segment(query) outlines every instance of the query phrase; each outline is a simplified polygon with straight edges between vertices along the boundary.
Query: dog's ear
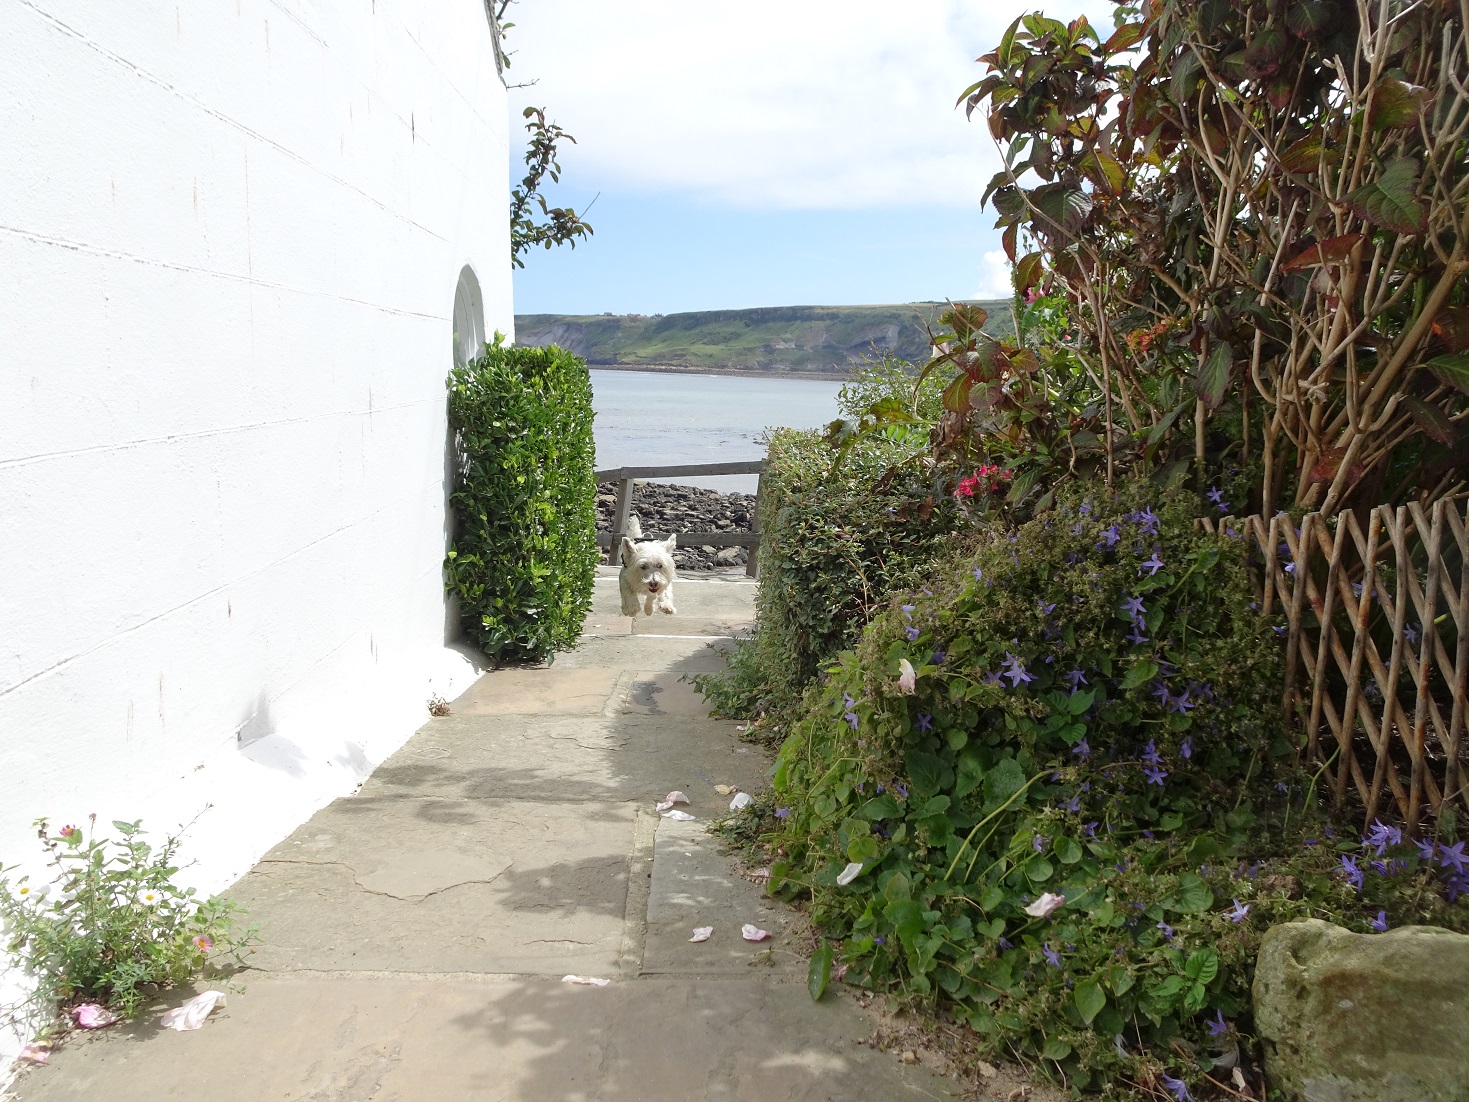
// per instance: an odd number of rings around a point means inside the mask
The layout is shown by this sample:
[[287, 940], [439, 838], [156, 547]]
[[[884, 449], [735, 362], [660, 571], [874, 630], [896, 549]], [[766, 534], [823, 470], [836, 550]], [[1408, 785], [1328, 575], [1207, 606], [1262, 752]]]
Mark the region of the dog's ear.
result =
[[621, 541], [621, 562], [625, 564], [631, 562], [636, 557], [635, 547], [633, 541], [627, 537], [623, 537]]
[[675, 533], [669, 536], [663, 543], [664, 548], [671, 552], [677, 547], [677, 534]]

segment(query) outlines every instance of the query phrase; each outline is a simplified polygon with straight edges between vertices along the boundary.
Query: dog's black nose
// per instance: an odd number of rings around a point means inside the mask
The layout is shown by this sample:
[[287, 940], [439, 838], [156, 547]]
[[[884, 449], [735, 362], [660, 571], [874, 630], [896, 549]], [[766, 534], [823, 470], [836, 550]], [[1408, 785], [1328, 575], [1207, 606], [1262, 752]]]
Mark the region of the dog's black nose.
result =
[[650, 593], [656, 593], [659, 588], [659, 583], [651, 580], [647, 583]]

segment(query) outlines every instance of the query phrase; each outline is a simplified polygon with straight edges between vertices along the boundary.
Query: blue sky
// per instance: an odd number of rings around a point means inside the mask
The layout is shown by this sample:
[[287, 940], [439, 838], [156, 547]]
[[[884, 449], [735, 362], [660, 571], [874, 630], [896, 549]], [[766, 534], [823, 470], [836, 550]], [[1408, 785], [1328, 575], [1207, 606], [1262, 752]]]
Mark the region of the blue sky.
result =
[[751, 210], [674, 197], [665, 198], [604, 192], [588, 216], [596, 235], [574, 249], [537, 250], [515, 276], [516, 313], [654, 313], [780, 305], [888, 303], [966, 297], [979, 290], [975, 258], [993, 245], [992, 216], [977, 210], [918, 205], [850, 210]]
[[[981, 118], [969, 122], [953, 104], [964, 87], [984, 74], [973, 58], [994, 47], [1007, 24], [1028, 6], [1010, 1], [913, 0], [902, 9], [870, 0], [746, 0], [738, 5], [689, 0], [525, 0], [510, 9], [511, 82], [536, 80], [533, 87], [512, 90], [513, 136], [521, 106], [541, 106], [579, 140], [562, 152], [563, 181], [547, 193], [553, 204], [583, 208], [600, 193], [588, 216], [597, 233], [576, 248], [533, 252], [515, 277], [516, 313], [653, 313], [773, 305], [900, 302], [1004, 294], [1008, 279], [991, 212], [980, 210], [977, 199], [1000, 161]], [[1070, 1], [1049, 6], [1046, 13], [1067, 20], [1083, 10], [1104, 30], [1111, 28], [1108, 5]], [[512, 177], [519, 179], [523, 149], [512, 144]]]

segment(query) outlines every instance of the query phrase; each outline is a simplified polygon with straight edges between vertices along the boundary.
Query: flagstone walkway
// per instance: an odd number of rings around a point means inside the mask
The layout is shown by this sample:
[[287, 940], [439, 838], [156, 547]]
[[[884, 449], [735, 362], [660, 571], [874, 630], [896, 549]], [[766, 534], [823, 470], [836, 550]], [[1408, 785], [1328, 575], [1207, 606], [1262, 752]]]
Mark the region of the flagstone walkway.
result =
[[[541, 1102], [842, 1100], [856, 1102], [947, 1098], [959, 1088], [926, 1070], [857, 1044], [873, 1026], [845, 991], [812, 1003], [792, 931], [796, 915], [735, 874], [704, 826], [729, 804], [717, 783], [755, 791], [768, 784], [766, 755], [739, 742], [731, 722], [713, 720], [682, 675], [719, 668], [728, 639], [753, 620], [753, 582], [734, 576], [679, 580], [677, 616], [632, 621], [618, 615], [616, 575], [604, 569], [583, 644], [545, 669], [491, 671], [375, 771], [356, 795], [333, 802], [265, 856], [232, 890], [265, 938], [243, 991], [194, 1034], [162, 1031], [154, 1016], [71, 1043], [15, 1085], [20, 1102], [106, 1102], [312, 1100]], [[674, 788], [689, 794], [694, 822], [660, 818], [653, 803]], [[777, 935], [757, 946], [739, 938], [747, 921]], [[603, 988], [562, 982], [568, 973], [611, 980]], [[692, 927], [714, 925], [710, 941], [690, 944]]]

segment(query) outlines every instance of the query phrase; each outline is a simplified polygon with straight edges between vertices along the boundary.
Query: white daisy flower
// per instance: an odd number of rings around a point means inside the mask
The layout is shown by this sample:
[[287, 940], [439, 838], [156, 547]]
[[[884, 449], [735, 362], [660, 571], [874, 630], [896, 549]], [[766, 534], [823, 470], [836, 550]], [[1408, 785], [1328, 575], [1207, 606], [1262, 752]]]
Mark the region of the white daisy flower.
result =
[[46, 898], [51, 888], [48, 884], [32, 884], [27, 882], [19, 884], [15, 889], [15, 895], [22, 902], [38, 903]]
[[143, 890], [138, 893], [137, 899], [140, 904], [146, 907], [152, 907], [157, 905], [162, 902], [163, 898], [162, 893], [154, 889], [148, 888]]

